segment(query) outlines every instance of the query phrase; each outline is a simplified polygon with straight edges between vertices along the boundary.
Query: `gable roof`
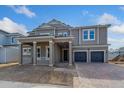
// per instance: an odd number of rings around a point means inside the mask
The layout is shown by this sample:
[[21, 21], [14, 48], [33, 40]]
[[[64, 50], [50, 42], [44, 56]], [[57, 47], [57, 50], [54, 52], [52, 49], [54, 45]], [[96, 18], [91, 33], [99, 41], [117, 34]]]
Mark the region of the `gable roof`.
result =
[[6, 36], [24, 36], [22, 34], [18, 33], [10, 33], [0, 29], [0, 33], [5, 35]]
[[65, 29], [73, 28], [71, 26], [64, 23], [58, 20], [54, 19], [53, 19], [47, 23], [43, 23], [32, 31], [35, 31], [43, 29], [50, 29], [59, 28], [57, 29], [62, 28], [67, 28]]
[[0, 29], [0, 33], [5, 34], [9, 34], [9, 33], [5, 31]]

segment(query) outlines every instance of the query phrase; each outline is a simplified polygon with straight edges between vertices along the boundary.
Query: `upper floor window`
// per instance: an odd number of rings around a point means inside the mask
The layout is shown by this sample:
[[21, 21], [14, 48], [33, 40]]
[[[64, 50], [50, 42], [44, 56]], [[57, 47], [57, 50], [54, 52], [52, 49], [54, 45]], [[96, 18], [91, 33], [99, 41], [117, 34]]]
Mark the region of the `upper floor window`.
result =
[[87, 30], [85, 31], [84, 31], [83, 35], [84, 33], [84, 40], [87, 40], [88, 38], [88, 30]]
[[12, 43], [15, 43], [16, 42], [15, 37], [12, 37]]
[[62, 36], [62, 32], [61, 34], [59, 31], [58, 36]]
[[63, 36], [66, 36], [64, 37], [68, 36], [68, 32], [63, 32]]
[[83, 36], [83, 40], [95, 40], [95, 30], [93, 29], [86, 29], [88, 30], [83, 30], [83, 34], [82, 32]]
[[90, 30], [90, 39], [93, 40], [94, 40], [95, 36], [94, 30]]
[[51, 34], [49, 33], [40, 33], [41, 36], [49, 36]]
[[69, 35], [68, 32], [59, 32], [58, 35], [59, 36], [65, 37]]

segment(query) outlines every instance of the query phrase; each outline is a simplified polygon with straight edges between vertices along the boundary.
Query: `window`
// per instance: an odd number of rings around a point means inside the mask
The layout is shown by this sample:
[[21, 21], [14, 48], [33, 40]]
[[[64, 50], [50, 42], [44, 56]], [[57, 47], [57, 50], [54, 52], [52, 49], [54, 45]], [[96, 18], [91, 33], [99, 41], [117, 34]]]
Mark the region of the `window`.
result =
[[60, 32], [59, 31], [58, 36], [64, 37], [68, 36], [68, 32]]
[[12, 37], [12, 43], [15, 43], [16, 42], [15, 37]]
[[23, 48], [23, 55], [31, 55], [31, 48]]
[[85, 40], [88, 39], [88, 30], [84, 31], [84, 38]]
[[37, 58], [41, 58], [41, 47], [37, 47]]
[[64, 37], [68, 36], [68, 33], [67, 32], [63, 32], [63, 36], [66, 36]]
[[46, 60], [49, 60], [50, 53], [49, 55], [50, 51], [49, 46], [46, 46]]
[[95, 30], [93, 29], [86, 29], [88, 30], [83, 30], [83, 40], [95, 40]]
[[58, 36], [62, 36], [62, 33], [58, 33]]
[[49, 33], [40, 33], [41, 36], [49, 36], [51, 34]]
[[94, 40], [94, 33], [95, 35], [94, 31], [95, 30], [90, 30], [90, 40]]

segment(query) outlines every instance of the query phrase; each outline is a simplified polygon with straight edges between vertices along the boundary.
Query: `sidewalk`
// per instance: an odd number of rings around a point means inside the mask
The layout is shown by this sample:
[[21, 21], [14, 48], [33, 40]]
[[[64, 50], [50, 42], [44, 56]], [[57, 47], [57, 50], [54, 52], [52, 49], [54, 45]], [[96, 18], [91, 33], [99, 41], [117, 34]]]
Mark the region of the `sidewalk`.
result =
[[0, 88], [70, 88], [67, 86], [56, 85], [48, 84], [41, 84], [27, 83], [20, 82], [6, 81], [1, 81], [0, 79]]

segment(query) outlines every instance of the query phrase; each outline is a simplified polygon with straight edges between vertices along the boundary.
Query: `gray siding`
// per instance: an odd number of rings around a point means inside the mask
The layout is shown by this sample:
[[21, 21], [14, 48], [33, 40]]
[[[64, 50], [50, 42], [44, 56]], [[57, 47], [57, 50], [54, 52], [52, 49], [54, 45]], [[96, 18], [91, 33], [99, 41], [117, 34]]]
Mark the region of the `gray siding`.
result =
[[79, 30], [73, 30], [71, 33], [73, 37], [74, 35], [74, 38], [72, 42], [73, 45], [79, 45]]
[[23, 56], [22, 61], [23, 63], [21, 64], [31, 64], [32, 62], [32, 56]]
[[[105, 27], [102, 27], [98, 28], [86, 28], [89, 29], [95, 29], [95, 40], [88, 41], [84, 41], [83, 38], [83, 34], [82, 30], [84, 29], [81, 29], [81, 33], [79, 29], [78, 30], [74, 30], [71, 32], [72, 34], [75, 38], [73, 40], [73, 45], [80, 45], [78, 46], [83, 45], [92, 45], [101, 44], [102, 45], [107, 44], [107, 28]], [[81, 36], [81, 37], [80, 38], [80, 36]], [[80, 39], [80, 40], [79, 41], [79, 39]]]
[[100, 36], [99, 40], [99, 44], [107, 44], [107, 28], [104, 27], [103, 29], [103, 27], [98, 30], [100, 30], [99, 33], [99, 38]]

